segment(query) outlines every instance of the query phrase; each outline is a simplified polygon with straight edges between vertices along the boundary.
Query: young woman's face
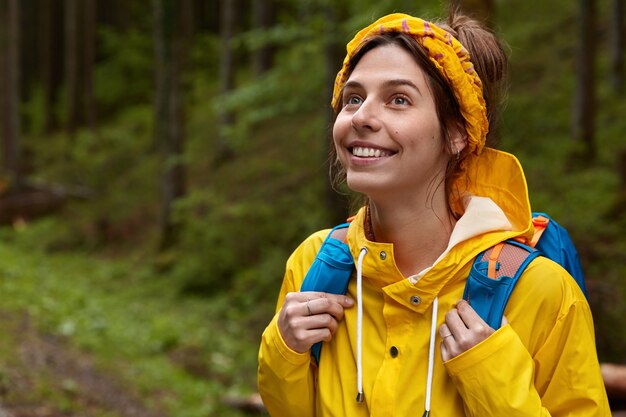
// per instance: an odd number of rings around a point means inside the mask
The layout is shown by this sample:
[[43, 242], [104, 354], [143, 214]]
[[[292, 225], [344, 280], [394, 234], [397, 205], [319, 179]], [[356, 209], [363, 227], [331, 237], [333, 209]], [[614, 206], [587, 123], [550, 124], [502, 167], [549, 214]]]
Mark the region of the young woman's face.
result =
[[450, 157], [443, 143], [441, 127], [437, 115], [434, 101], [424, 73], [409, 53], [401, 47], [394, 45], [385, 45], [374, 48], [363, 56], [348, 79], [343, 90], [342, 106], [333, 128], [333, 138], [338, 156], [347, 174], [347, 184], [352, 190], [365, 194], [372, 199], [395, 195], [426, 196], [433, 191], [432, 187], [444, 179], [447, 162]]

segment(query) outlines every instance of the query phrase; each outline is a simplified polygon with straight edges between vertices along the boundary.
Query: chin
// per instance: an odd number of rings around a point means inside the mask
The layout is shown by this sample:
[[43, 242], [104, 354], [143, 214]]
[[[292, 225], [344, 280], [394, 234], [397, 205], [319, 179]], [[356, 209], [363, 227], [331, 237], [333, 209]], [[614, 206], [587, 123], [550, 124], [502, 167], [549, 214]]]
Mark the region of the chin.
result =
[[372, 179], [360, 178], [352, 178], [348, 175], [346, 182], [349, 189], [353, 191], [370, 197], [373, 195], [378, 194], [386, 188], [381, 182], [380, 180], [376, 181], [372, 181]]

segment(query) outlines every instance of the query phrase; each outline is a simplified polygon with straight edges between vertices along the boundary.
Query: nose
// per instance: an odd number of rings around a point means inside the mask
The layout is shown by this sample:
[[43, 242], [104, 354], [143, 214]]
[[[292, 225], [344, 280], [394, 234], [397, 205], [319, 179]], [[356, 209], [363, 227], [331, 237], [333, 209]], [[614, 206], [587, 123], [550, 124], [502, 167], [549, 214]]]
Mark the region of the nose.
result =
[[368, 130], [377, 131], [381, 126], [381, 121], [379, 117], [379, 110], [373, 100], [366, 99], [359, 107], [357, 111], [353, 114], [351, 123], [353, 128], [358, 131]]

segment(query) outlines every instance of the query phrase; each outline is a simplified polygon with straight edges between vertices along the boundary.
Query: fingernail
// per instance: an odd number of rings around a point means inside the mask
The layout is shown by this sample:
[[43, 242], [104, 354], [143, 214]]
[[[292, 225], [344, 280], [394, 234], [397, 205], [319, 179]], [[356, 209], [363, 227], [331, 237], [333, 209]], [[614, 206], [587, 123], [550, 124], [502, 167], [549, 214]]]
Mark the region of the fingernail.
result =
[[349, 297], [345, 297], [345, 305], [348, 306], [352, 306], [354, 303], [353, 299], [352, 299]]

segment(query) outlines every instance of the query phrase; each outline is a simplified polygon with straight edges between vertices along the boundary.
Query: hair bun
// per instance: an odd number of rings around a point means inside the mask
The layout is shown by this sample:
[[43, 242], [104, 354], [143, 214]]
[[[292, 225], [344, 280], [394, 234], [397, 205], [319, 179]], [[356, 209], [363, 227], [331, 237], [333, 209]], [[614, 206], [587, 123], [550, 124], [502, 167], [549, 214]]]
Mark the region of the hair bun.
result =
[[483, 83], [483, 92], [487, 105], [487, 114], [491, 128], [488, 137], [488, 144], [492, 138], [499, 118], [499, 108], [505, 91], [508, 72], [508, 58], [501, 43], [492, 31], [479, 21], [462, 14], [456, 9], [451, 9], [446, 23], [438, 22], [437, 24], [456, 38], [468, 51], [475, 69]]

